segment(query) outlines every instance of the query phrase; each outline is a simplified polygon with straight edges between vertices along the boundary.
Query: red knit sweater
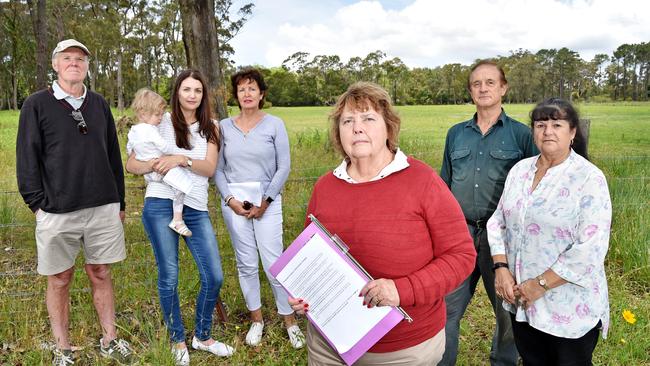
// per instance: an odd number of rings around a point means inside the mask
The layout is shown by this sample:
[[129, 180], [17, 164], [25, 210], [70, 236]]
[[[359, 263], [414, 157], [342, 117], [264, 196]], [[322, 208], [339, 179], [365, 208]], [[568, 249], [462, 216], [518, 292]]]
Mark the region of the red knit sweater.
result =
[[392, 352], [416, 345], [434, 336], [444, 327], [446, 320], [444, 296], [458, 286], [474, 268], [476, 253], [460, 207], [445, 184], [431, 168], [422, 162], [408, 157], [409, 167], [377, 181], [357, 184], [350, 184], [334, 176], [331, 172], [321, 177], [315, 185], [307, 212], [315, 215], [332, 234], [338, 234], [350, 248], [350, 252], [373, 277], [393, 279], [400, 297], [400, 304], [413, 319], [412, 323], [402, 321], [371, 348], [369, 352]]

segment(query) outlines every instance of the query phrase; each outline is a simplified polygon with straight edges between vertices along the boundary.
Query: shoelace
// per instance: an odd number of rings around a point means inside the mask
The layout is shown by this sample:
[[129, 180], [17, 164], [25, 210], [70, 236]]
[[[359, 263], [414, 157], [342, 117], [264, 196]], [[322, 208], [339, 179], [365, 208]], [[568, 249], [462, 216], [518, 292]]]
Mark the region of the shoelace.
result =
[[292, 328], [290, 330], [289, 328], [290, 338], [292, 338], [292, 341], [303, 342], [304, 340], [304, 336], [300, 330], [299, 328], [290, 327]]
[[61, 351], [57, 349], [56, 348], [53, 352], [55, 356], [55, 358], [54, 363], [58, 365], [72, 365], [75, 363], [74, 362], [71, 356], [68, 356]]
[[117, 350], [121, 355], [125, 357], [130, 355], [129, 343], [121, 339], [117, 341], [116, 342], [116, 346]]

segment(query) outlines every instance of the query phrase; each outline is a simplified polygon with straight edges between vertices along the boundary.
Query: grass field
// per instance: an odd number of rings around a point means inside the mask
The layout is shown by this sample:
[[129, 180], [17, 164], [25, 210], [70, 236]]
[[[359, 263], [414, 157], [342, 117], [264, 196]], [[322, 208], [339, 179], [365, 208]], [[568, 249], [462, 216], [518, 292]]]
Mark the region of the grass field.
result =
[[[614, 208], [614, 218], [607, 267], [610, 288], [611, 326], [608, 339], [600, 342], [595, 353], [595, 365], [650, 365], [650, 208], [650, 104], [630, 104], [580, 105], [583, 117], [591, 119], [590, 152], [593, 161], [607, 176]], [[45, 279], [35, 273], [34, 219], [17, 192], [15, 173], [15, 141], [18, 113], [4, 110], [0, 115], [0, 355], [0, 365], [36, 365], [50, 362], [50, 353], [42, 349], [51, 339], [44, 300]], [[140, 221], [145, 183], [141, 177], [127, 175], [127, 218], [125, 223], [128, 259], [113, 267], [120, 334], [134, 346], [141, 364], [172, 365], [157, 299], [155, 262]], [[225, 279], [221, 295], [229, 310], [230, 320], [228, 324], [214, 324], [214, 337], [234, 345], [238, 349], [233, 359], [221, 360], [196, 352], [191, 352], [193, 364], [238, 365], [306, 365], [306, 350], [291, 350], [279, 318], [273, 314], [273, 301], [267, 284], [263, 286], [263, 301], [267, 326], [263, 343], [257, 348], [246, 347], [243, 341], [248, 328], [247, 313], [237, 280], [234, 256], [213, 191], [209, 207], [220, 245]], [[291, 139], [292, 171], [284, 191], [285, 242], [287, 246], [301, 230], [307, 202], [315, 179], [341, 162], [328, 144], [327, 119], [330, 108], [274, 108], [268, 111], [284, 119]], [[446, 130], [454, 123], [469, 118], [473, 112], [473, 105], [456, 106], [415, 106], [398, 108], [403, 119], [400, 146], [406, 152], [439, 169]], [[90, 297], [90, 289], [78, 259], [72, 296], [71, 333], [74, 345], [80, 348], [76, 355], [79, 365], [108, 364], [99, 358], [95, 346], [100, 334]], [[493, 321], [488, 300], [481, 288], [474, 298], [462, 323], [459, 365], [489, 365], [488, 359]], [[184, 247], [181, 251], [180, 299], [187, 330], [193, 330], [193, 307], [198, 287], [198, 276], [189, 251]], [[531, 105], [508, 105], [505, 109], [514, 117], [525, 122]], [[629, 324], [621, 316], [625, 308], [636, 314], [636, 324]], [[126, 144], [123, 133], [120, 144]]]

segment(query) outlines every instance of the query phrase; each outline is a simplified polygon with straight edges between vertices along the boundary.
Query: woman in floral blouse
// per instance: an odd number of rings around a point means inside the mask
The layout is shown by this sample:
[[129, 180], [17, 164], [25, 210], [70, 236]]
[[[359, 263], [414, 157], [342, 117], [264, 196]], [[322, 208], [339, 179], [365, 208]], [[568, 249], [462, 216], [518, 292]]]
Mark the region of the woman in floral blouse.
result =
[[516, 345], [525, 365], [590, 365], [600, 330], [605, 339], [609, 323], [609, 310], [607, 284], [604, 269], [604, 259], [608, 249], [611, 219], [611, 204], [606, 180], [601, 170], [588, 161], [585, 140], [578, 126], [579, 120], [578, 114], [571, 104], [561, 99], [551, 98], [537, 105], [530, 115], [534, 141], [541, 154], [521, 161], [514, 166], [507, 177], [503, 194], [496, 210], [488, 222], [488, 236], [496, 274], [495, 286], [497, 295], [503, 299], [503, 305], [511, 314]]

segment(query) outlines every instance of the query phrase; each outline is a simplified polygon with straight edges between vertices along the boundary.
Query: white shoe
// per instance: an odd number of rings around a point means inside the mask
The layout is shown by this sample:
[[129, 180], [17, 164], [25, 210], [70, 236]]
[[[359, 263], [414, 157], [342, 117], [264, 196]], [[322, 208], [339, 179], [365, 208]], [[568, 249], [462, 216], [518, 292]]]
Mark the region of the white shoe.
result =
[[175, 221], [173, 220], [169, 223], [168, 227], [180, 235], [185, 237], [189, 237], [193, 236], [191, 231], [186, 225], [183, 220], [179, 221]]
[[190, 359], [189, 355], [188, 348], [178, 348], [174, 346], [173, 345], [171, 350], [174, 357], [175, 363], [176, 366], [189, 366], [190, 364]]
[[192, 342], [192, 347], [197, 350], [200, 350], [209, 352], [220, 357], [228, 357], [233, 355], [235, 351], [233, 347], [217, 341], [211, 345], [207, 346], [202, 343], [194, 336]]
[[298, 349], [303, 347], [305, 343], [305, 338], [298, 325], [294, 325], [287, 328], [287, 332], [290, 340], [290, 342], [293, 348]]
[[261, 343], [263, 333], [264, 323], [262, 322], [253, 322], [246, 336], [245, 343], [251, 346], [256, 346]]

